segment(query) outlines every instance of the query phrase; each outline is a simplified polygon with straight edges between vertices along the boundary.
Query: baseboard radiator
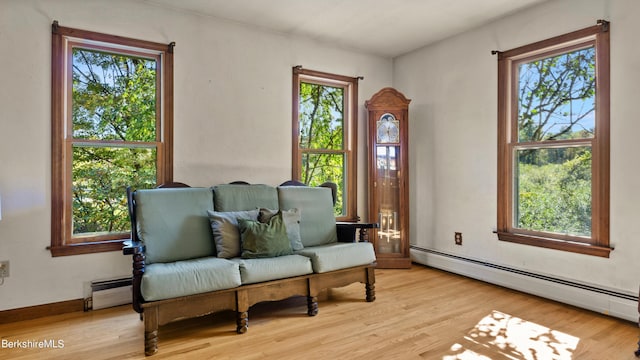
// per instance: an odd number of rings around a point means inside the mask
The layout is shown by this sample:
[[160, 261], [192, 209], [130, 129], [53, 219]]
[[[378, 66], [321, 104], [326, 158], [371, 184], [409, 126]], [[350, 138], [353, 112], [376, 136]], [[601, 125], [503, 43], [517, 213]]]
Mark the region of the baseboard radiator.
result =
[[604, 288], [592, 285], [532, 272], [479, 260], [411, 245], [411, 257], [414, 262], [490, 283], [568, 304], [634, 322], [638, 321], [638, 295]]
[[91, 281], [91, 296], [85, 303], [85, 310], [91, 309], [95, 310], [107, 308], [131, 303], [132, 299], [132, 282], [131, 278], [124, 278], [120, 279], [116, 279], [95, 281]]

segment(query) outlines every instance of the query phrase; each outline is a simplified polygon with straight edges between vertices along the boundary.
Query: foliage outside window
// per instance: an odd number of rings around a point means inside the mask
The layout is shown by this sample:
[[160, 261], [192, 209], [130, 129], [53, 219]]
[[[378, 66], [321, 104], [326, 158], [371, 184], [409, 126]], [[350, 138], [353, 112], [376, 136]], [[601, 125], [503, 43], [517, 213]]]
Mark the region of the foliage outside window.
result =
[[52, 168], [52, 252], [53, 256], [116, 250], [121, 250], [122, 240], [129, 237], [130, 227], [126, 199], [126, 187], [138, 188], [151, 188], [171, 178], [171, 123], [170, 104], [166, 100], [171, 92], [171, 81], [167, 81], [172, 63], [170, 46], [61, 27], [54, 24], [52, 48], [52, 141], [53, 145]]
[[294, 84], [293, 107], [293, 179], [314, 187], [328, 181], [337, 183], [337, 199], [335, 207], [336, 217], [341, 220], [356, 220], [356, 167], [357, 79], [303, 69], [296, 67], [293, 71]]
[[595, 26], [519, 48], [499, 53], [499, 172], [498, 237], [503, 240], [605, 257], [609, 255], [609, 139], [609, 23], [603, 22]]

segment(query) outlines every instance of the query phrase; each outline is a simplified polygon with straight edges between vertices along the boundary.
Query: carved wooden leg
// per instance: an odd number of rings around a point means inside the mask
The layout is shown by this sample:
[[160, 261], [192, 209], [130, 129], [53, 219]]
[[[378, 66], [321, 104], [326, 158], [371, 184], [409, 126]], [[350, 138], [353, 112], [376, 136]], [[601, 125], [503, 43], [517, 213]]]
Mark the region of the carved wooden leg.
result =
[[248, 321], [249, 301], [248, 292], [245, 290], [236, 290], [236, 318], [237, 326], [236, 331], [239, 335], [245, 333], [248, 329]]
[[237, 314], [237, 330], [236, 330], [238, 334], [242, 334], [246, 332], [248, 329], [248, 311], [238, 311]]
[[314, 316], [318, 314], [318, 301], [317, 297], [313, 296], [308, 296], [307, 299], [308, 311], [308, 315], [310, 316]]
[[143, 275], [145, 271], [145, 263], [146, 259], [145, 254], [139, 254], [134, 254], [133, 257], [132, 286], [133, 284], [132, 303], [133, 307], [136, 312], [140, 313], [141, 317], [140, 318], [142, 321], [142, 316], [143, 310], [141, 306], [142, 300], [140, 292], [141, 284], [141, 280]]
[[154, 354], [157, 352], [158, 334], [158, 317], [157, 308], [150, 308], [145, 311], [144, 323], [145, 321], [145, 355], [149, 356]]
[[150, 332], [146, 331], [145, 332], [145, 355], [149, 356], [154, 354], [157, 352], [158, 332], [159, 331], [155, 330]]
[[367, 242], [368, 240], [368, 233], [366, 228], [360, 228], [359, 235], [359, 241], [362, 242]]
[[366, 300], [367, 302], [371, 302], [375, 301], [375, 270], [373, 267], [369, 267], [366, 271], [367, 271], [367, 279], [365, 287], [366, 287]]
[[375, 301], [376, 297], [375, 296], [375, 284], [371, 284], [367, 283], [366, 286], [366, 300], [367, 302], [371, 302]]

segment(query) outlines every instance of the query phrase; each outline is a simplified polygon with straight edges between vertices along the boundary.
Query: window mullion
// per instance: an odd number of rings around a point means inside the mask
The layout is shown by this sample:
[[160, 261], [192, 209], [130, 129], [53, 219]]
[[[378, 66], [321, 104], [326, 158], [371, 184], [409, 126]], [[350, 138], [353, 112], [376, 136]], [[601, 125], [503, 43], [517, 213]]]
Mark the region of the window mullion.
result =
[[581, 140], [559, 141], [550, 141], [536, 142], [518, 143], [512, 144], [512, 148], [516, 150], [524, 150], [528, 149], [532, 150], [541, 149], [559, 149], [563, 148], [584, 147], [594, 147], [594, 139], [579, 139]]
[[96, 140], [74, 139], [70, 140], [74, 146], [91, 147], [102, 147], [125, 148], [152, 148], [157, 147], [162, 143], [154, 141], [152, 142], [136, 141], [114, 141]]

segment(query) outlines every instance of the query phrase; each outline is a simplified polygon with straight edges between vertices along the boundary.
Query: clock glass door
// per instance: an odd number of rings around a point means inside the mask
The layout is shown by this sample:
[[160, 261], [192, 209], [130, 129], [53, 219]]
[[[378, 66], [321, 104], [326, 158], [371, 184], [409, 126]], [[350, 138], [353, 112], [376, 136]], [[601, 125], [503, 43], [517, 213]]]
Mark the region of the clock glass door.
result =
[[376, 150], [376, 193], [378, 212], [378, 222], [380, 227], [377, 231], [376, 246], [377, 244], [377, 252], [381, 254], [402, 253], [401, 238], [402, 231], [400, 217], [400, 194], [399, 181], [400, 147], [396, 145], [377, 145]]

